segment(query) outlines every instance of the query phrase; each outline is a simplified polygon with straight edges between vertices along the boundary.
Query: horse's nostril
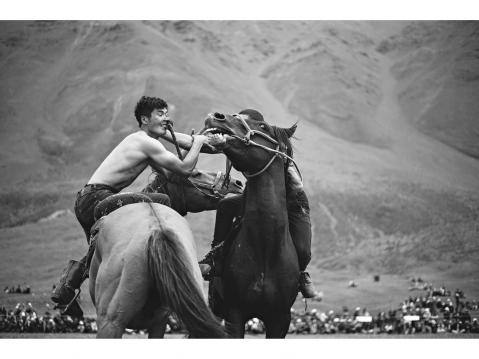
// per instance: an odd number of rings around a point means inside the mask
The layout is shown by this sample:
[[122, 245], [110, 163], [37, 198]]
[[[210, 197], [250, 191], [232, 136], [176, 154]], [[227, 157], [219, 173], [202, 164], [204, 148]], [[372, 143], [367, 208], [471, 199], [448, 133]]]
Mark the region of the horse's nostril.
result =
[[241, 187], [243, 186], [242, 182], [240, 180], [236, 180], [236, 184]]
[[223, 114], [216, 112], [215, 111], [214, 116], [216, 119], [225, 119], [225, 116]]

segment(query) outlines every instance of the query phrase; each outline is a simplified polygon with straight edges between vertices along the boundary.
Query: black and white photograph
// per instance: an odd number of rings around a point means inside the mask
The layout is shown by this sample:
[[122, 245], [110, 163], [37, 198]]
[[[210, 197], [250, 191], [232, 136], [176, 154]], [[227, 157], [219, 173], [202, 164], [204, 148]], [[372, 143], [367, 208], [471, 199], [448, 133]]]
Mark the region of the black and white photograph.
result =
[[403, 13], [403, 18], [367, 16], [362, 21], [353, 16], [321, 18], [321, 14], [288, 18], [209, 17], [202, 14], [168, 18], [159, 5], [128, 16], [93, 15], [84, 17], [37, 15], [0, 20], [0, 343], [5, 339], [162, 338], [191, 343], [185, 339], [309, 339], [319, 343], [323, 339], [432, 339], [479, 339], [479, 21], [466, 18], [423, 19]]

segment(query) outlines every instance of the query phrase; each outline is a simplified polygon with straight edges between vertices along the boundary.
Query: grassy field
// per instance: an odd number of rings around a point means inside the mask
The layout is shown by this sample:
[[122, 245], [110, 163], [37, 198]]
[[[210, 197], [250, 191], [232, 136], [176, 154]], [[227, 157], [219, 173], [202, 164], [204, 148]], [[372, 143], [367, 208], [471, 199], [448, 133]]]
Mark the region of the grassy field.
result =
[[[86, 251], [87, 246], [81, 229], [73, 215], [67, 212], [62, 216], [49, 221], [28, 224], [21, 226], [1, 229], [0, 234], [0, 287], [29, 284], [32, 289], [32, 294], [8, 294], [1, 290], [0, 295], [0, 304], [8, 308], [13, 308], [18, 302], [31, 303], [40, 315], [51, 308], [49, 297], [52, 286], [57, 280], [69, 258], [79, 259]], [[306, 304], [299, 295], [294, 305], [295, 309], [300, 313], [306, 309], [316, 308], [320, 311], [341, 311], [345, 305], [350, 311], [357, 307], [366, 308], [374, 315], [379, 311], [398, 308], [400, 302], [409, 295], [416, 296], [425, 295], [424, 291], [408, 291], [411, 277], [420, 277], [438, 287], [443, 284], [453, 292], [457, 287], [463, 290], [468, 300], [479, 300], [479, 277], [465, 275], [461, 265], [443, 271], [428, 267], [417, 269], [414, 273], [390, 274], [381, 274], [380, 281], [375, 283], [372, 274], [345, 270], [327, 271], [313, 265], [309, 268], [317, 289], [323, 292], [323, 300], [319, 302], [308, 300]], [[87, 316], [95, 316], [95, 311], [88, 293], [88, 282], [82, 286], [81, 304]], [[209, 228], [195, 228], [195, 216], [189, 219], [199, 239], [200, 255], [205, 249], [201, 245], [205, 240], [205, 233], [209, 233]], [[355, 288], [348, 288], [349, 280], [353, 280], [359, 285]], [[477, 318], [479, 313], [472, 313]]]
[[[453, 339], [475, 339], [479, 338], [479, 334], [462, 334], [442, 333], [440, 334], [426, 334], [404, 335], [394, 335], [382, 334], [378, 335], [368, 334], [356, 334], [312, 335], [288, 334], [286, 338], [289, 339]], [[66, 333], [56, 334], [32, 333], [0, 333], [0, 338], [9, 339], [91, 339], [95, 338], [95, 334]], [[125, 339], [147, 339], [147, 335], [131, 334], [126, 334], [122, 336]], [[184, 339], [186, 335], [180, 334], [170, 334], [165, 336], [165, 339]], [[248, 334], [245, 339], [264, 339], [264, 335], [254, 335]]]

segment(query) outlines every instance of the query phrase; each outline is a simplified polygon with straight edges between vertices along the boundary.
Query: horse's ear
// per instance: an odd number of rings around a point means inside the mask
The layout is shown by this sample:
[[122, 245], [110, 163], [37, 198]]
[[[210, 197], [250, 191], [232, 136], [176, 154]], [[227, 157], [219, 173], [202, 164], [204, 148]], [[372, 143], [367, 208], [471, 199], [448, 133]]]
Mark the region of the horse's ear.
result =
[[294, 125], [289, 128], [286, 128], [285, 131], [287, 134], [289, 138], [293, 136], [297, 128], [297, 121]]

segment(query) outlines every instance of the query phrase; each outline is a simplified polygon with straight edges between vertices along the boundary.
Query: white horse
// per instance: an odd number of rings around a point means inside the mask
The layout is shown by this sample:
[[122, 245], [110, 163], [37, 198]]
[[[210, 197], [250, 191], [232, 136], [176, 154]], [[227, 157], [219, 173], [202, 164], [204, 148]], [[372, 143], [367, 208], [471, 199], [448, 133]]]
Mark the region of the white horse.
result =
[[147, 329], [150, 338], [159, 338], [164, 336], [168, 314], [173, 311], [185, 326], [191, 337], [227, 337], [224, 329], [208, 307], [202, 288], [202, 278], [197, 261], [195, 242], [187, 221], [171, 208], [155, 203], [136, 203], [121, 207], [103, 218], [100, 223], [95, 253], [90, 267], [90, 294], [97, 311], [98, 337], [120, 338], [126, 328], [139, 329]]

